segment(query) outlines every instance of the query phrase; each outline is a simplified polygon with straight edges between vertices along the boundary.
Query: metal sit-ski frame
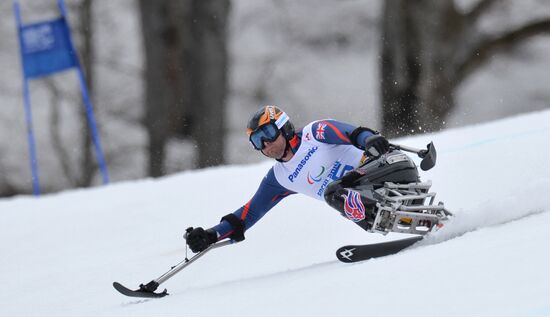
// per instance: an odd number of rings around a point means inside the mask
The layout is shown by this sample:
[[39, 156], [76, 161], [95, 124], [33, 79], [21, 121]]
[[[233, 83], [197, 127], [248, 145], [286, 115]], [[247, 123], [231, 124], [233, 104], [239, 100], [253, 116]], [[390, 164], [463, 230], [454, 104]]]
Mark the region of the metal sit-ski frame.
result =
[[384, 183], [384, 187], [375, 190], [382, 198], [381, 202], [377, 202], [377, 213], [373, 225], [369, 231], [384, 234], [391, 232], [407, 233], [414, 234], [426, 234], [431, 231], [434, 227], [438, 227], [453, 214], [444, 208], [444, 204], [441, 202], [434, 206], [436, 192], [429, 192], [431, 185], [431, 181], [418, 183], [400, 184], [389, 182]]

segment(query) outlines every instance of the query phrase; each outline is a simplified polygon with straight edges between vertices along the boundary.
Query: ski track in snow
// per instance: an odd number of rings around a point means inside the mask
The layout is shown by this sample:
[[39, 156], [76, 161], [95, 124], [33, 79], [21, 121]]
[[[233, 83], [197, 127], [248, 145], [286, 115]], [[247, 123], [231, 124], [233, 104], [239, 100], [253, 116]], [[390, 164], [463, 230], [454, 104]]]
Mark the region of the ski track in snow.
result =
[[429, 234], [421, 241], [415, 244], [413, 248], [436, 244], [443, 243], [449, 240], [457, 238], [469, 233], [487, 228], [496, 227], [504, 225], [548, 212], [545, 210], [529, 210], [522, 213], [519, 213], [510, 217], [495, 217], [490, 220], [479, 218], [486, 218], [487, 216], [480, 217], [479, 214], [467, 214], [453, 217], [440, 231]]

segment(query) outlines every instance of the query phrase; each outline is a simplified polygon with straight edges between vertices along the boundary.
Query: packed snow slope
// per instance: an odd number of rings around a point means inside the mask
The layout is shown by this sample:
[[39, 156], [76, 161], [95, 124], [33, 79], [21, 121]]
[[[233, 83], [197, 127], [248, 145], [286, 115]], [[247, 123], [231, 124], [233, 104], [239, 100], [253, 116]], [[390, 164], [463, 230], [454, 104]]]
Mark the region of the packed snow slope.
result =
[[447, 226], [419, 246], [396, 255], [351, 265], [338, 262], [333, 254], [340, 245], [364, 243], [400, 237], [392, 234], [385, 237], [366, 233], [322, 203], [303, 196], [295, 195], [285, 199], [248, 232], [244, 242], [212, 251], [162, 285], [171, 295], [161, 299], [141, 300], [122, 296], [111, 287], [114, 280], [133, 288], [157, 278], [186, 257], [182, 234], [187, 226], [212, 226], [222, 216], [233, 211], [250, 198], [272, 162], [246, 166], [228, 166], [184, 173], [161, 179], [115, 184], [100, 188], [72, 191], [38, 198], [20, 197], [0, 200], [0, 316], [353, 316], [550, 316], [550, 211], [550, 142], [550, 110], [492, 123], [392, 141], [421, 148], [433, 140], [438, 150], [438, 165], [421, 176], [433, 181], [432, 189], [456, 216]]

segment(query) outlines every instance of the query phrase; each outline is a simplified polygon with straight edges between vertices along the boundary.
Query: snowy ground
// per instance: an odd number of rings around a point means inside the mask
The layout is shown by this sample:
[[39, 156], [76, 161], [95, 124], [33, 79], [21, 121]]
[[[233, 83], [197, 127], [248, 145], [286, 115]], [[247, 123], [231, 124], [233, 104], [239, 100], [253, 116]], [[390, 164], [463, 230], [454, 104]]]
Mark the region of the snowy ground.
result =
[[186, 256], [182, 234], [187, 226], [210, 225], [248, 200], [271, 163], [224, 167], [184, 173], [162, 179], [113, 184], [107, 187], [61, 193], [40, 198], [22, 197], [0, 200], [0, 316], [330, 316], [486, 316], [535, 317], [550, 316], [549, 232], [550, 151], [547, 147], [550, 134], [550, 110], [492, 123], [393, 141], [420, 148], [432, 139], [438, 148], [438, 166], [423, 175], [424, 180], [432, 179], [437, 196], [457, 215], [452, 222], [422, 245], [400, 254], [352, 265], [338, 262], [333, 253], [342, 244], [367, 242], [392, 238], [365, 233], [320, 202], [299, 196], [287, 198], [249, 231], [245, 242], [213, 251], [162, 285], [172, 294], [162, 299], [146, 300], [127, 298], [117, 293], [111, 285], [114, 280], [133, 287], [158, 277]]

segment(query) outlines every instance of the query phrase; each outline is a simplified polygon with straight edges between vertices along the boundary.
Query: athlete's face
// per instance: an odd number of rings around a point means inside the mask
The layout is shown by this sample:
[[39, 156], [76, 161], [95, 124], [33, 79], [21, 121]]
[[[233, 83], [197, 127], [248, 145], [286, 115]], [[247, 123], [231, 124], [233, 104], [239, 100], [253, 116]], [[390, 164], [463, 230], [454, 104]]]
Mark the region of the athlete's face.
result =
[[262, 153], [268, 157], [276, 159], [280, 159], [285, 153], [284, 154], [286, 147], [286, 140], [281, 133], [273, 142], [264, 141], [264, 145], [265, 145], [264, 149], [262, 149]]

